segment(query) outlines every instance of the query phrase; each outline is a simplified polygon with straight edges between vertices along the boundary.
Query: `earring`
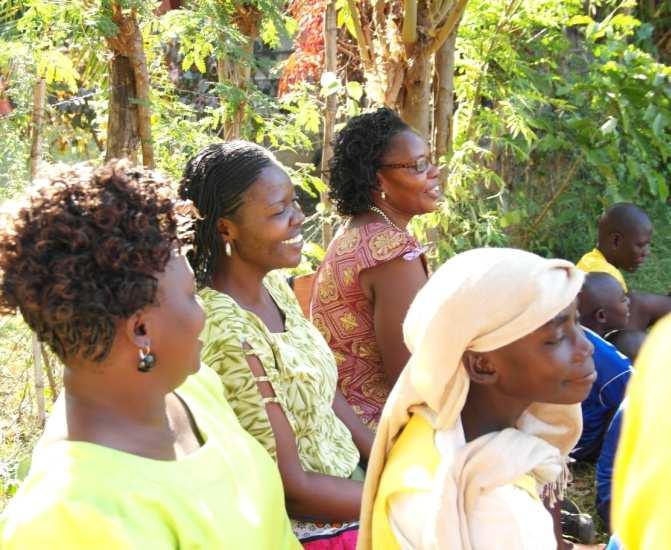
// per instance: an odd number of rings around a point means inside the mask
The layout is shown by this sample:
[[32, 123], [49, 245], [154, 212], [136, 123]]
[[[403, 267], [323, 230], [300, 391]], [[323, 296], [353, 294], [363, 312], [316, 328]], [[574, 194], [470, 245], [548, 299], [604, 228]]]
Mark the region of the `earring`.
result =
[[144, 373], [148, 372], [154, 367], [156, 362], [155, 357], [150, 351], [149, 345], [145, 347], [140, 349], [139, 352], [139, 364], [137, 370]]
[[226, 240], [224, 248], [225, 249], [225, 253], [227, 257], [231, 257], [232, 253], [232, 249], [231, 244], [228, 240], [227, 242]]
[[381, 193], [381, 198], [382, 200], [386, 200], [386, 194], [383, 190]]

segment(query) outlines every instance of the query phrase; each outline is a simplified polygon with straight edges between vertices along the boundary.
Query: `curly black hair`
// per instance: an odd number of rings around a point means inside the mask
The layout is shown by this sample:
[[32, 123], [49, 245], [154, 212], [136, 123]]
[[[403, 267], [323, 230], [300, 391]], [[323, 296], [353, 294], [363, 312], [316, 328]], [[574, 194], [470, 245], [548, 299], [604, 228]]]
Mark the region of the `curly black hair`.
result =
[[28, 193], [20, 207], [6, 216], [0, 235], [0, 312], [8, 313], [19, 310], [40, 341], [45, 342], [64, 362], [76, 358], [100, 362], [108, 355], [115, 335], [117, 322], [128, 317], [145, 306], [155, 303], [158, 283], [156, 275], [164, 271], [173, 250], [182, 244], [182, 230], [188, 229], [189, 221], [182, 216], [168, 182], [152, 172], [132, 167], [125, 161], [112, 161], [97, 170], [87, 164], [58, 169]]
[[330, 163], [330, 196], [339, 214], [343, 216], [353, 216], [368, 211], [373, 204], [372, 191], [378, 188], [376, 172], [379, 168], [380, 160], [389, 147], [391, 141], [400, 132], [411, 129], [393, 110], [383, 107], [373, 112], [362, 114], [351, 119], [336, 137], [334, 144], [334, 155]]
[[179, 188], [179, 196], [193, 203], [201, 216], [195, 224], [195, 241], [193, 249], [189, 253], [189, 259], [199, 287], [210, 284], [221, 250], [221, 239], [217, 230], [217, 222], [220, 218], [233, 216], [242, 203], [244, 193], [259, 177], [263, 169], [276, 163], [275, 157], [268, 150], [257, 144], [241, 140], [209, 144], [188, 161]]

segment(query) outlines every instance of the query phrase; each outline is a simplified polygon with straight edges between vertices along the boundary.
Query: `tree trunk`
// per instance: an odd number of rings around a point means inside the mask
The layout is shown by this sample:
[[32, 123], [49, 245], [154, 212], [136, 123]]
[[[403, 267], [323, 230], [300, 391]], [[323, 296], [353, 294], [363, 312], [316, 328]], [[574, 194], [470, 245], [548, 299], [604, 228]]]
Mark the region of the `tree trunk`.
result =
[[155, 164], [151, 126], [150, 83], [145, 54], [142, 35], [136, 19], [132, 16], [131, 23], [133, 27], [131, 49], [129, 58], [132, 66], [135, 79], [135, 88], [137, 104], [137, 112], [138, 134], [141, 141], [143, 164], [146, 168], [153, 169]]
[[[326, 100], [324, 115], [324, 124], [322, 145], [321, 174], [322, 179], [328, 184], [329, 180], [328, 166], [333, 155], [333, 140], [337, 109], [337, 93], [331, 93]], [[324, 20], [325, 72], [337, 73], [337, 22], [335, 0], [328, 0]], [[320, 193], [320, 201], [324, 208], [322, 218], [322, 245], [325, 250], [332, 239], [332, 226], [329, 218], [330, 204], [327, 191]]]
[[[227, 58], [217, 59], [217, 70], [218, 80], [220, 84], [228, 83], [233, 85], [241, 90], [244, 95], [248, 83], [251, 77], [251, 67], [245, 63], [238, 62]], [[228, 116], [224, 121], [223, 126], [223, 139], [228, 140], [239, 139], [242, 135], [244, 126], [246, 102], [242, 98], [239, 103], [235, 106], [233, 113]], [[222, 94], [221, 99], [222, 103], [229, 103], [231, 98]], [[251, 51], [251, 48], [246, 47], [245, 51]], [[249, 45], [253, 48], [253, 42]]]
[[428, 140], [431, 134], [431, 74], [432, 56], [423, 48], [418, 48], [417, 54], [413, 57], [412, 62], [405, 75], [401, 100], [399, 107], [400, 114], [404, 121], [412, 127], [421, 135]]
[[434, 90], [434, 119], [433, 148], [436, 161], [447, 154], [448, 158], [452, 151], [453, 137], [454, 93], [454, 77], [455, 49], [458, 26], [437, 52], [435, 63]]
[[[142, 36], [134, 10], [126, 15], [118, 3], [112, 3], [112, 18], [118, 28], [117, 36], [108, 38], [108, 42], [115, 55], [110, 68], [110, 80], [111, 84], [108, 131], [108, 140], [112, 138], [112, 143], [108, 142], [107, 158], [118, 157], [129, 157], [135, 161], [138, 140], [141, 146], [143, 163], [146, 168], [154, 168], [154, 155], [151, 131], [151, 109], [149, 100], [150, 84]], [[117, 82], [121, 93], [115, 95]], [[112, 133], [121, 131], [121, 135], [117, 137]], [[135, 111], [135, 116], [128, 114], [131, 109]]]
[[137, 150], [139, 145], [137, 104], [131, 103], [130, 98], [136, 97], [134, 75], [130, 61], [126, 56], [117, 54], [110, 62], [110, 94], [108, 114], [106, 161], [115, 158], [128, 158], [137, 163]]
[[[253, 51], [254, 43], [258, 35], [262, 14], [257, 8], [244, 4], [237, 7], [237, 12], [233, 20], [240, 31], [246, 38], [246, 42], [242, 46], [243, 56], [239, 59], [224, 58], [217, 60], [217, 74], [219, 83], [230, 83], [241, 91], [241, 99], [231, 115], [224, 121], [223, 136], [225, 140], [241, 138], [244, 129], [246, 105], [245, 97], [248, 85], [252, 77]], [[230, 97], [222, 98], [222, 102], [230, 103]]]

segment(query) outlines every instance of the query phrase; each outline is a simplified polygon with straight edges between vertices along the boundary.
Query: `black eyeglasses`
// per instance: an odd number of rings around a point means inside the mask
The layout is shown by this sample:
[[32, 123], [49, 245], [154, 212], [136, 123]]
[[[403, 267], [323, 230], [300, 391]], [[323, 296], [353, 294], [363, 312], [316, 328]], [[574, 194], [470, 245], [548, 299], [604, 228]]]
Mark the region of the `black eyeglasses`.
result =
[[384, 164], [379, 166], [379, 168], [390, 168], [394, 169], [401, 168], [412, 168], [418, 173], [423, 173], [427, 171], [432, 164], [430, 160], [425, 157], [420, 157], [415, 161], [411, 163], [404, 163]]

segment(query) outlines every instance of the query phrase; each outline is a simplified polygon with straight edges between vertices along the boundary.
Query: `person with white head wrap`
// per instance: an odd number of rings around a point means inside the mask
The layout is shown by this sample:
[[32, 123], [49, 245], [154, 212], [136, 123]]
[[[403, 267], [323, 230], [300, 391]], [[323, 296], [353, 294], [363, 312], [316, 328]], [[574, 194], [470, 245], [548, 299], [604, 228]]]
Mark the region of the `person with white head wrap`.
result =
[[[577, 323], [575, 301], [585, 275], [566, 260], [547, 260], [522, 250], [485, 248], [459, 254], [440, 267], [413, 301], [403, 325], [405, 342], [412, 355], [384, 408], [369, 463], [364, 489], [358, 549], [414, 548], [455, 550], [556, 548], [552, 521], [537, 493], [539, 488], [550, 488], [551, 500], [562, 495], [566, 457], [581, 433], [580, 401], [585, 398], [595, 378], [591, 347]], [[512, 422], [495, 430], [470, 433], [480, 417], [491, 416], [504, 402], [523, 406]], [[469, 407], [472, 398], [480, 408], [474, 417]], [[482, 395], [493, 396], [490, 408]]]

